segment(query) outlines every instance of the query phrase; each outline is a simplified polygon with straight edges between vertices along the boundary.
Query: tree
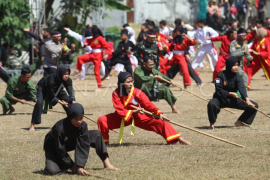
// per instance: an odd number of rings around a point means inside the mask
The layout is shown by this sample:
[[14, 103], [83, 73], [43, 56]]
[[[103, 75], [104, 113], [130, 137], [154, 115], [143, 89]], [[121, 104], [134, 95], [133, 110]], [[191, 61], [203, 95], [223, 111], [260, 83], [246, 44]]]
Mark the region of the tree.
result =
[[27, 38], [22, 30], [24, 28], [29, 27], [30, 23], [29, 22], [29, 14], [30, 16], [29, 7], [29, 2], [26, 0], [1, 0], [0, 3], [0, 32], [1, 40], [10, 44], [17, 48], [21, 48], [22, 46], [26, 46], [28, 42]]

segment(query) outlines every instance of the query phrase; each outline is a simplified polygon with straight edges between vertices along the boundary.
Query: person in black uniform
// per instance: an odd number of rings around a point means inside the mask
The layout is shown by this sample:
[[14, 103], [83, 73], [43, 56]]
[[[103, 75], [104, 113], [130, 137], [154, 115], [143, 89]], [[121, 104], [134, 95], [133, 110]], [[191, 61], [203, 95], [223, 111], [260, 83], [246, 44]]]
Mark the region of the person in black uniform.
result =
[[132, 66], [129, 57], [129, 55], [133, 55], [135, 50], [135, 48], [134, 44], [130, 41], [128, 39], [128, 31], [124, 29], [124, 30], [121, 31], [121, 37], [122, 41], [118, 43], [117, 49], [113, 52], [113, 56], [112, 59], [108, 60], [105, 64], [107, 70], [106, 74], [109, 74], [111, 70], [112, 66], [114, 66], [118, 63], [123, 64], [127, 72], [128, 72], [131, 74], [133, 73]]
[[[40, 124], [41, 122], [41, 117], [43, 104], [43, 100], [45, 100], [44, 114], [45, 113], [46, 115], [48, 106], [52, 107], [59, 103], [63, 106], [64, 110], [67, 111], [67, 107], [72, 103], [75, 103], [75, 97], [74, 90], [72, 85], [72, 81], [69, 77], [70, 74], [70, 70], [67, 65], [61, 64], [57, 69], [56, 73], [54, 73], [46, 77], [44, 77], [38, 82], [37, 87], [37, 101], [33, 111], [32, 117], [31, 124], [29, 131], [35, 131], [34, 126], [36, 124]], [[67, 93], [63, 90], [64, 86], [66, 88], [67, 92]]]
[[4, 82], [8, 83], [8, 81], [10, 78], [9, 74], [6, 72], [4, 68], [0, 65], [0, 77]]
[[[237, 73], [239, 67], [238, 58], [231, 56], [226, 61], [226, 70], [220, 72], [217, 76], [215, 82], [215, 86], [216, 92], [215, 92], [212, 100], [210, 100], [207, 106], [208, 110], [208, 115], [210, 123], [210, 129], [214, 129], [214, 124], [216, 121], [217, 115], [220, 111], [220, 109], [228, 107], [233, 108], [244, 110], [243, 114], [241, 115], [235, 123], [235, 126], [244, 126], [244, 123], [250, 125], [251, 125], [256, 115], [257, 111], [253, 107], [258, 108], [258, 104], [248, 99], [246, 88], [243, 81], [242, 77]], [[247, 102], [246, 103], [242, 102], [239, 98], [240, 97]], [[240, 95], [237, 95], [239, 91]]]
[[[119, 170], [111, 165], [108, 156], [108, 152], [101, 133], [97, 130], [92, 130], [88, 131], [87, 124], [83, 120], [84, 114], [84, 110], [81, 104], [75, 103], [70, 105], [67, 111], [67, 117], [57, 122], [45, 137], [44, 144], [45, 156], [46, 158], [44, 171], [49, 174], [52, 175], [60, 173], [62, 169], [63, 170], [71, 169], [73, 173], [77, 173], [83, 175], [89, 174], [84, 168], [87, 161], [89, 155], [89, 151], [90, 147], [95, 148], [97, 154], [103, 162], [105, 169]], [[71, 159], [67, 152], [75, 150], [75, 162]]]
[[146, 39], [146, 33], [148, 29], [147, 28], [147, 23], [143, 23], [141, 26], [141, 30], [138, 36], [137, 40], [137, 44]]

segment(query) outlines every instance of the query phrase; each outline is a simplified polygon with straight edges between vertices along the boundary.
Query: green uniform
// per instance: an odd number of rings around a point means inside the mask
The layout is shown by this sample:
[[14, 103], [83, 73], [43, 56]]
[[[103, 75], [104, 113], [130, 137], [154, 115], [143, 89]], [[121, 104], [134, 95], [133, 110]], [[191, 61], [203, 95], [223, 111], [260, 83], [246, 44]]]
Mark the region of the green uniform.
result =
[[22, 66], [22, 64], [20, 60], [14, 55], [10, 55], [6, 61], [6, 65], [7, 69], [14, 70], [21, 70]]
[[3, 110], [3, 114], [6, 114], [9, 109], [10, 109], [12, 104], [16, 104], [17, 103], [16, 101], [12, 101], [11, 98], [15, 97], [19, 99], [23, 99], [27, 101], [33, 101], [36, 99], [36, 95], [37, 91], [36, 88], [31, 80], [30, 80], [26, 83], [27, 82], [22, 82], [19, 80], [20, 76], [15, 76], [11, 78], [10, 78], [7, 84], [7, 88], [6, 91], [5, 96], [0, 99], [0, 103], [2, 104]]
[[155, 39], [153, 43], [148, 43], [147, 40], [143, 40], [145, 41], [140, 42], [137, 47], [137, 52], [136, 50], [135, 55], [139, 63], [142, 65], [143, 61], [143, 57], [148, 56], [146, 55], [152, 56], [155, 62], [155, 69], [158, 69], [159, 63], [159, 54], [161, 54], [165, 55], [166, 53], [166, 51], [162, 50], [161, 52], [158, 47], [158, 41], [156, 40]]
[[252, 55], [249, 54], [248, 47], [246, 47], [246, 51], [244, 53], [243, 51], [246, 45], [248, 44], [239, 42], [236, 40], [235, 40], [230, 43], [230, 52], [231, 56], [238, 58], [239, 62], [239, 68], [238, 72], [239, 74], [243, 79], [245, 86], [247, 86], [248, 82], [248, 78], [247, 74], [243, 71], [244, 57], [247, 59]]
[[172, 93], [168, 86], [169, 85], [167, 82], [166, 86], [164, 86], [158, 87], [157, 81], [154, 78], [155, 75], [159, 75], [163, 77], [163, 79], [170, 81], [170, 78], [169, 78], [161, 73], [157, 70], [156, 69], [152, 69], [152, 71], [149, 71], [145, 70], [143, 66], [139, 67], [137, 67], [134, 72], [134, 87], [135, 87], [141, 90], [147, 95], [150, 100], [150, 101], [154, 101], [158, 99], [165, 99], [168, 103], [170, 105], [174, 104], [177, 99]]

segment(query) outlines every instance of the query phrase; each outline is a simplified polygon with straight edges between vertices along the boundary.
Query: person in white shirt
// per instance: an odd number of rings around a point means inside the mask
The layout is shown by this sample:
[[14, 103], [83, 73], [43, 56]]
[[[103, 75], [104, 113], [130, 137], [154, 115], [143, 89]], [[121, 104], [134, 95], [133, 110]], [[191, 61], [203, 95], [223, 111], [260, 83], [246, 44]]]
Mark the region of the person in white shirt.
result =
[[[86, 51], [85, 54], [88, 54], [92, 52], [92, 50], [91, 46], [85, 46], [84, 43], [87, 39], [91, 39], [92, 38], [91, 33], [89, 29], [85, 29], [83, 35], [81, 35], [73, 31], [68, 28], [65, 27], [64, 30], [68, 31], [68, 35], [75, 38], [77, 40], [81, 43], [82, 47], [84, 47], [85, 51]], [[87, 72], [87, 70], [89, 66], [92, 62], [87, 62], [82, 65], [82, 70], [80, 74], [79, 72], [78, 79], [80, 80], [84, 80]], [[105, 66], [103, 62], [101, 64], [100, 72], [101, 70], [100, 74], [104, 76], [105, 74]]]
[[160, 33], [165, 34], [163, 35], [167, 35], [171, 32], [170, 31], [166, 25], [166, 21], [165, 20], [161, 20], [163, 21], [160, 21], [159, 25], [160, 29]]
[[206, 27], [205, 24], [205, 20], [198, 20], [197, 24], [200, 29], [196, 30], [195, 29], [194, 38], [196, 38], [200, 41], [202, 46], [200, 51], [195, 59], [192, 64], [192, 67], [195, 69], [200, 65], [207, 54], [211, 57], [211, 60], [209, 60], [212, 71], [214, 70], [216, 63], [218, 59], [218, 55], [211, 40], [205, 40], [205, 37], [215, 37], [220, 35], [215, 31], [215, 30], [210, 27]]

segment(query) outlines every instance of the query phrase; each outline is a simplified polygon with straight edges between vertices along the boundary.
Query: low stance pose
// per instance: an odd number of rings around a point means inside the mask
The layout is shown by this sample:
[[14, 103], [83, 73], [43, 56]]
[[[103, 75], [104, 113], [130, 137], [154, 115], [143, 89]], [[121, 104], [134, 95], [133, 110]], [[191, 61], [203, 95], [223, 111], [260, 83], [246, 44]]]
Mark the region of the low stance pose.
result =
[[[238, 73], [239, 66], [238, 59], [232, 56], [227, 59], [226, 64], [226, 70], [219, 72], [215, 81], [215, 85], [216, 91], [212, 100], [207, 104], [208, 110], [208, 115], [210, 123], [210, 129], [214, 129], [214, 124], [216, 121], [217, 116], [221, 108], [229, 107], [244, 110], [244, 112], [238, 119], [235, 123], [235, 126], [244, 126], [243, 123], [248, 124], [252, 124], [257, 112], [253, 107], [258, 108], [258, 104], [248, 99], [246, 88], [243, 81], [242, 77]], [[238, 91], [240, 94], [242, 99], [246, 101], [246, 103], [242, 102], [239, 98]]]

